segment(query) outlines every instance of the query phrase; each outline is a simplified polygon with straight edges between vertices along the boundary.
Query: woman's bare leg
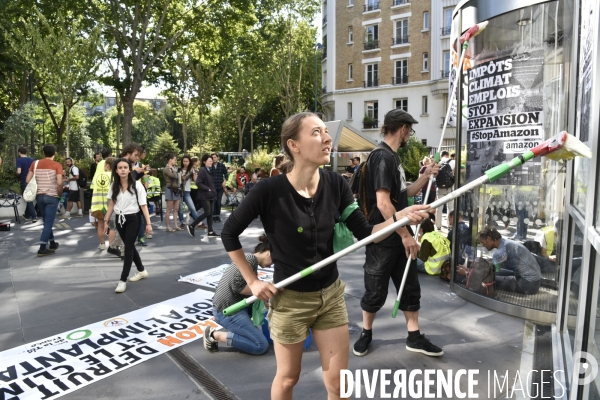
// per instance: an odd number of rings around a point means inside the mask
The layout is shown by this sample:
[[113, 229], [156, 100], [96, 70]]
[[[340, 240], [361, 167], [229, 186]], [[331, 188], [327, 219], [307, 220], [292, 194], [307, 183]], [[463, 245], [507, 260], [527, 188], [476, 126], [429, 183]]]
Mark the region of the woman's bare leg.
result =
[[335, 400], [340, 399], [340, 370], [348, 368], [349, 346], [349, 336], [348, 325], [346, 324], [341, 326], [325, 330], [313, 330], [313, 336], [316, 344], [319, 351], [322, 365], [324, 382], [328, 393], [328, 400]]
[[301, 368], [301, 364], [303, 351], [304, 341], [294, 344], [281, 344], [274, 341], [274, 347], [277, 366], [277, 370], [275, 378], [272, 384], [271, 395], [271, 400], [292, 400], [293, 389], [299, 379]]

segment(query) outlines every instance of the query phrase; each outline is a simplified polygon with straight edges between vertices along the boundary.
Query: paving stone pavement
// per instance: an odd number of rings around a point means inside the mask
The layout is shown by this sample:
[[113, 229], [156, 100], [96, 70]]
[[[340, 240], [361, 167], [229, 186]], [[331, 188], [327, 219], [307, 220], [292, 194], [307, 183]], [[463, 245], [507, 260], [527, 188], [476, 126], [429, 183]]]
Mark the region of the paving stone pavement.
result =
[[[230, 261], [220, 239], [206, 238], [206, 231], [198, 231], [196, 238], [191, 238], [185, 231], [167, 233], [158, 217], [153, 217], [154, 238], [147, 241], [148, 247], [137, 247], [151, 277], [135, 283], [128, 283], [126, 292], [118, 295], [114, 291], [122, 266], [122, 260], [97, 249], [98, 243], [94, 229], [86, 218], [57, 219], [55, 235], [60, 247], [54, 256], [37, 258], [37, 243], [42, 227], [41, 222], [34, 224], [13, 225], [11, 232], [0, 232], [0, 351], [70, 330], [194, 291], [198, 286], [177, 282], [179, 276], [206, 270]], [[525, 321], [488, 310], [468, 302], [451, 292], [448, 285], [435, 277], [420, 275], [422, 298], [420, 314], [420, 331], [445, 350], [444, 356], [437, 358], [409, 352], [405, 349], [406, 325], [401, 312], [395, 320], [390, 317], [395, 298], [392, 284], [386, 305], [378, 315], [373, 330], [374, 339], [367, 357], [356, 357], [350, 352], [349, 370], [366, 369], [370, 373], [375, 369], [405, 370], [422, 369], [458, 370], [463, 369], [480, 369], [476, 389], [479, 398], [495, 398], [488, 395], [488, 370], [513, 376], [520, 367]], [[202, 399], [213, 398], [178, 366], [168, 354], [164, 354], [67, 395], [64, 399]], [[240, 399], [270, 399], [270, 386], [276, 370], [273, 348], [264, 356], [250, 356], [222, 346], [217, 353], [207, 353], [199, 340], [181, 348]], [[363, 273], [364, 251], [359, 251], [338, 262], [341, 277], [346, 283], [346, 302], [349, 314], [351, 347], [358, 337], [363, 324], [359, 300], [363, 292]], [[326, 399], [318, 350], [313, 343], [303, 355], [302, 374], [294, 393], [294, 399]], [[240, 238], [246, 251], [251, 251], [262, 231], [259, 219], [255, 220]], [[220, 233], [223, 223], [215, 223], [215, 230]], [[463, 378], [461, 389], [467, 389]]]

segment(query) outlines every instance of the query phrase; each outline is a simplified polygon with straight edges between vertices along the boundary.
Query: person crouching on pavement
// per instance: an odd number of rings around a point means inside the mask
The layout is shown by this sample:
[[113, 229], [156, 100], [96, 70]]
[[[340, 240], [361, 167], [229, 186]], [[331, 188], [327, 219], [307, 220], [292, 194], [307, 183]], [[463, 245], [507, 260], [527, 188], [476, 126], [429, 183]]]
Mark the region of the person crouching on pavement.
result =
[[[252, 315], [252, 307], [248, 307], [230, 316], [224, 316], [222, 313], [224, 309], [252, 295], [251, 291], [238, 268], [232, 263], [225, 271], [218, 285], [213, 301], [213, 314], [217, 323], [227, 329], [228, 332], [215, 331], [212, 327], [207, 327], [204, 332], [204, 348], [210, 351], [218, 351], [218, 342], [224, 343], [244, 352], [254, 355], [264, 354], [268, 349], [268, 342], [261, 330], [255, 327], [251, 319]], [[271, 247], [266, 235], [259, 236], [260, 243], [255, 248], [254, 253], [246, 253], [245, 258], [256, 276], [260, 267], [268, 267], [272, 264], [271, 253]]]

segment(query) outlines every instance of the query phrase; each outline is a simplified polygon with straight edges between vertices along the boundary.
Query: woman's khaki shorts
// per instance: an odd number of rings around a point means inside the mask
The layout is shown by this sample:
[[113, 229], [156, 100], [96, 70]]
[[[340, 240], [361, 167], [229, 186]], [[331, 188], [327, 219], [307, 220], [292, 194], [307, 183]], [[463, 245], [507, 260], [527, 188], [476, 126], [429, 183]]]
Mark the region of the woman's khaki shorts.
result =
[[299, 292], [286, 289], [271, 300], [268, 316], [270, 336], [274, 341], [283, 344], [294, 344], [304, 341], [308, 336], [308, 327], [317, 330], [325, 330], [348, 324], [348, 316], [344, 297], [345, 283], [338, 278], [333, 284], [322, 290], [315, 292]]

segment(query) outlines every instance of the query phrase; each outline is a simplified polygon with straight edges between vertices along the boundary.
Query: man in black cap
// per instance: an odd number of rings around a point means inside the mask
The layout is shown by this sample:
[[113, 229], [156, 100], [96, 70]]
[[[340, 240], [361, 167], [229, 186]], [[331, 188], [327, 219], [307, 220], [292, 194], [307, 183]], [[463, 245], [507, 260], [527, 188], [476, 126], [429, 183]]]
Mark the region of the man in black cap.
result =
[[[366, 356], [372, 337], [372, 326], [376, 314], [384, 304], [387, 297], [390, 277], [398, 292], [408, 259], [413, 258], [401, 298], [400, 308], [405, 316], [408, 332], [406, 344], [407, 350], [423, 353], [432, 356], [439, 356], [443, 354], [442, 349], [434, 345], [419, 332], [418, 311], [420, 307], [420, 288], [416, 263], [416, 258], [419, 248], [410, 227], [401, 227], [392, 235], [378, 243], [372, 243], [366, 247], [366, 258], [364, 268], [365, 293], [360, 301], [363, 312], [363, 330], [359, 339], [354, 345], [353, 351], [356, 356]], [[381, 128], [383, 140], [372, 152], [367, 160], [366, 182], [366, 204], [368, 212], [367, 218], [372, 225], [391, 219], [395, 212], [408, 207], [408, 197], [415, 196], [428, 181], [432, 173], [436, 175], [440, 166], [432, 162], [421, 177], [411, 185], [407, 187], [405, 174], [397, 154], [398, 148], [406, 145], [414, 132], [412, 125], [418, 123], [411, 115], [398, 108], [387, 113]]]

